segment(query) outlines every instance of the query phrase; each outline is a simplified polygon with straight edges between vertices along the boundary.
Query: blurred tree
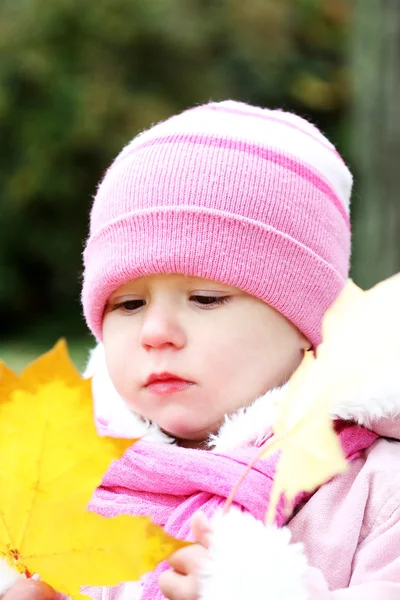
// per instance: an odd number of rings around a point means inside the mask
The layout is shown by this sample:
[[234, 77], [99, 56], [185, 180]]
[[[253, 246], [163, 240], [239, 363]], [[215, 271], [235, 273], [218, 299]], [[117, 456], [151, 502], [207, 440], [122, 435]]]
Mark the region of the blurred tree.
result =
[[400, 270], [400, 169], [399, 165], [400, 153], [400, 4], [398, 0], [355, 0], [352, 30], [352, 65], [354, 85], [354, 101], [352, 115], [352, 138], [353, 158], [356, 169], [359, 198], [354, 211], [354, 238], [353, 267], [355, 280], [363, 287], [368, 287]]
[[314, 121], [345, 151], [342, 120], [348, 101], [348, 88], [343, 49], [348, 15], [345, 0], [194, 0], [98, 0], [94, 3], [75, 0], [4, 0], [0, 4], [0, 332], [14, 333], [37, 321], [43, 327], [50, 321], [55, 335], [70, 334], [70, 327], [81, 324], [79, 299], [82, 250], [91, 200], [103, 171], [124, 144], [143, 128], [191, 105], [231, 97], [261, 105], [293, 109]]

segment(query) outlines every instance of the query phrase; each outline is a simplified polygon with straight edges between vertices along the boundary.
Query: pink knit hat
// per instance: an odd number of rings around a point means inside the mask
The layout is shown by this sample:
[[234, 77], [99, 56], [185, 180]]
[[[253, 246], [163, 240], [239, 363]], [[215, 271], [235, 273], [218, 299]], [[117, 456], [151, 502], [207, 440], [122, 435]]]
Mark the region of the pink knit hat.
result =
[[342, 288], [348, 275], [350, 250], [349, 204], [352, 182], [351, 174], [332, 144], [311, 124], [298, 116], [278, 110], [269, 110], [231, 101], [195, 107], [156, 125], [138, 136], [122, 151], [108, 170], [99, 188], [92, 208], [90, 234], [84, 254], [85, 267], [82, 297], [85, 317], [91, 330], [99, 340], [102, 336], [102, 318], [107, 299], [115, 289], [132, 278], [157, 273], [179, 273], [207, 278], [240, 288], [271, 305], [296, 325], [315, 346], [320, 342], [322, 317]]

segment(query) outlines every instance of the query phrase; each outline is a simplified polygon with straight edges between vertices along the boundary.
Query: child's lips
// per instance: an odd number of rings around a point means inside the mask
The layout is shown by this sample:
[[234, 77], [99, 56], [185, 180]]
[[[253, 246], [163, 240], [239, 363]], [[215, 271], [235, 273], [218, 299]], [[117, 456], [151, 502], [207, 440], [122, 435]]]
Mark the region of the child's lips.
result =
[[194, 385], [194, 382], [185, 379], [173, 374], [163, 372], [165, 373], [154, 374], [150, 375], [144, 386], [145, 389], [150, 392], [157, 395], [169, 395], [174, 393], [183, 391]]
[[177, 392], [181, 392], [185, 390], [194, 385], [194, 383], [183, 380], [173, 379], [168, 380], [159, 380], [147, 385], [145, 389], [156, 395], [169, 395]]

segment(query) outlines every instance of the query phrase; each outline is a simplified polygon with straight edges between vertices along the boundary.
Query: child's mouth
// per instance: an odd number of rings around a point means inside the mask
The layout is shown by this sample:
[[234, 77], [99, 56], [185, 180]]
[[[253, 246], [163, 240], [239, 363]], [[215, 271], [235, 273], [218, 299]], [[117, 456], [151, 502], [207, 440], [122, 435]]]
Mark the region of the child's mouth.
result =
[[157, 395], [167, 395], [183, 391], [194, 385], [194, 382], [182, 379], [178, 376], [168, 373], [161, 373], [159, 374], [152, 374], [147, 380], [144, 387], [147, 391]]

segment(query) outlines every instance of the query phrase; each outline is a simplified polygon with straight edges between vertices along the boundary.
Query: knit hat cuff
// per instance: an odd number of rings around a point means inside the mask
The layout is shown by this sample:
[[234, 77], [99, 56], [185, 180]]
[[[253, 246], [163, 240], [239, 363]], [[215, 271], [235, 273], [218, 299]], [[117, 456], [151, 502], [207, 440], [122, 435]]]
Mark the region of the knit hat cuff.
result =
[[[288, 318], [315, 346], [321, 342], [321, 322], [324, 314], [344, 286], [348, 264], [340, 274], [330, 263], [343, 264], [343, 256], [327, 257], [326, 261], [297, 240], [273, 228], [250, 219], [220, 211], [181, 207], [136, 211], [108, 224], [89, 239], [84, 254], [85, 264], [91, 264], [87, 271], [82, 293], [84, 313], [90, 328], [99, 341], [102, 337], [102, 324], [104, 309], [109, 297], [120, 285], [140, 276], [162, 273], [175, 273], [206, 278], [240, 288], [264, 301]], [[337, 253], [342, 247], [340, 243], [334, 246]]]

